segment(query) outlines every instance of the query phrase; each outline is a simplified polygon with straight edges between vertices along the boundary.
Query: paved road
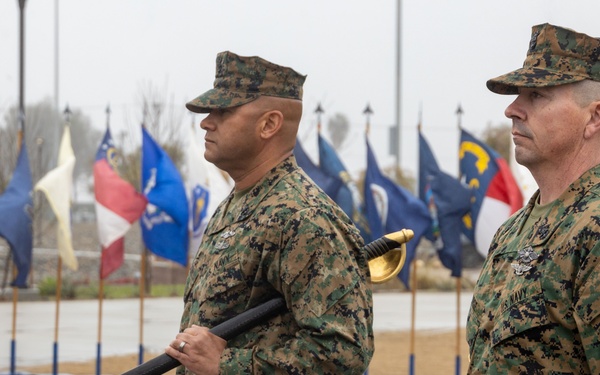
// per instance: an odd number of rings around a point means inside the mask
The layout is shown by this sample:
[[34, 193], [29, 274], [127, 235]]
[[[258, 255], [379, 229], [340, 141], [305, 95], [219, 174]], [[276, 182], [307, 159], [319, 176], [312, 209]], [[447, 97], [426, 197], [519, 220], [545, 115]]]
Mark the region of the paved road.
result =
[[[16, 367], [52, 363], [55, 328], [56, 302], [21, 302], [17, 305], [16, 336]], [[61, 301], [60, 306], [58, 358], [59, 362], [95, 359], [98, 339], [98, 327], [99, 305], [95, 299], [86, 301]], [[131, 353], [139, 353], [139, 321], [140, 301], [135, 299], [103, 300], [102, 356]], [[183, 306], [181, 298], [154, 298], [145, 300], [143, 338], [145, 350], [149, 352], [161, 352], [178, 331], [179, 321]], [[457, 299], [455, 293], [439, 293], [419, 292], [416, 297], [416, 314], [415, 327], [419, 330], [456, 330], [457, 320]], [[374, 297], [374, 331], [401, 331], [410, 329], [411, 305], [411, 295], [407, 293], [377, 293]], [[1, 302], [0, 307], [0, 373], [6, 373], [10, 367], [10, 346], [12, 335], [12, 302]], [[462, 292], [460, 303], [460, 325], [464, 326], [472, 294]]]

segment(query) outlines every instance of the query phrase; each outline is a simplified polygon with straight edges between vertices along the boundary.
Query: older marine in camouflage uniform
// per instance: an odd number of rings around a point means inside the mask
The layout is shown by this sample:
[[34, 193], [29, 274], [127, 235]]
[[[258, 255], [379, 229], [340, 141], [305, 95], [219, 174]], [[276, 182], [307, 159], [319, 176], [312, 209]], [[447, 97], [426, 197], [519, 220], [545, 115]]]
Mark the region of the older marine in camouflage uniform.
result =
[[[600, 374], [600, 165], [596, 165], [573, 181], [558, 198], [540, 205], [540, 190], [532, 197], [527, 205], [502, 225], [496, 234], [475, 289], [467, 324], [467, 338], [470, 349], [469, 374]], [[533, 27], [529, 50], [523, 68], [488, 81], [488, 88], [494, 92], [504, 94], [520, 94], [523, 88], [552, 87], [587, 80], [600, 81], [600, 40], [568, 29], [545, 24]], [[536, 91], [525, 91], [535, 100], [548, 100], [536, 96]]]
[[[338, 206], [298, 167], [294, 155], [289, 155], [249, 188], [233, 192], [220, 204], [208, 225], [190, 270], [184, 295], [185, 305], [181, 323], [181, 331], [196, 325], [210, 328], [248, 309], [277, 296], [284, 296], [287, 311], [229, 341], [220, 357], [219, 370], [220, 374], [363, 374], [373, 354], [372, 298], [367, 261], [362, 251], [363, 241], [354, 225]], [[229, 52], [218, 54], [215, 88], [188, 103], [188, 108], [196, 112], [209, 112], [215, 108], [226, 108], [245, 105], [263, 95], [300, 100], [305, 77], [288, 68], [278, 66], [258, 57], [242, 57]], [[179, 367], [178, 374], [191, 373], [187, 368]]]

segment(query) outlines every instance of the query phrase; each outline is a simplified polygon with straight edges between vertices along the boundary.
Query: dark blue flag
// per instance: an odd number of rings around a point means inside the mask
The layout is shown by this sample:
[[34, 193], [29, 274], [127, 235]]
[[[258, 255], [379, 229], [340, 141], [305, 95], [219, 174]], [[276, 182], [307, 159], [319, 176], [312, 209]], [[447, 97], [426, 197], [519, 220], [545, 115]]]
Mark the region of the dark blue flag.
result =
[[406, 256], [405, 263], [398, 276], [408, 289], [409, 285], [410, 265], [414, 258], [417, 246], [421, 238], [429, 228], [431, 224], [431, 218], [427, 206], [419, 199], [381, 173], [368, 139], [367, 140], [367, 165], [364, 194], [365, 210], [372, 238], [376, 239], [384, 235], [405, 229], [411, 229], [414, 233], [414, 237], [406, 245]]
[[318, 166], [316, 166], [305, 152], [301, 145], [299, 140], [297, 140], [294, 150], [294, 154], [298, 164], [315, 183], [330, 197], [335, 197], [340, 189], [343, 185], [343, 182], [337, 177], [328, 175], [321, 170]]
[[142, 150], [142, 177], [143, 193], [149, 202], [141, 219], [142, 234], [145, 245], [152, 253], [183, 265], [187, 265], [189, 208], [183, 181], [180, 174], [167, 154], [153, 139], [143, 127], [142, 130], [143, 135]]
[[4, 238], [8, 243], [12, 251], [14, 262], [18, 272], [11, 286], [22, 288], [27, 287], [27, 277], [31, 267], [33, 242], [32, 223], [32, 210], [33, 206], [32, 197], [32, 180], [27, 152], [25, 142], [22, 142], [21, 148], [13, 175], [9, 183], [4, 192], [0, 197], [0, 236]]
[[433, 242], [442, 263], [445, 267], [450, 269], [452, 277], [460, 277], [462, 272], [462, 246], [460, 237], [463, 217], [469, 212], [471, 195], [470, 190], [466, 188], [455, 178], [440, 170], [430, 148], [423, 135], [419, 132], [419, 196], [428, 206], [432, 219], [432, 225], [427, 237]]
[[360, 231], [361, 235], [366, 243], [371, 242], [372, 238], [364, 213], [364, 209], [358, 188], [331, 145], [320, 134], [318, 135], [319, 155], [319, 165], [321, 170], [327, 175], [340, 179], [343, 183], [336, 195], [331, 197], [342, 209], [348, 215], [355, 225]]

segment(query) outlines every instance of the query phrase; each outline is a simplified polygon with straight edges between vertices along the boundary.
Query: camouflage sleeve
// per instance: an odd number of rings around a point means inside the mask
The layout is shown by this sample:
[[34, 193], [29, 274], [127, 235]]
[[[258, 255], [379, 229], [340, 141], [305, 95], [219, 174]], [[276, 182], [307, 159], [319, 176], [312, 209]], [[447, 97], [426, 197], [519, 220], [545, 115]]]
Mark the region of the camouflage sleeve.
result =
[[595, 374], [600, 373], [600, 242], [598, 242], [587, 256], [582, 261], [578, 277], [582, 281], [577, 289], [574, 301], [575, 307], [575, 317], [585, 353], [591, 372]]
[[362, 240], [354, 229], [326, 212], [317, 208], [309, 208], [296, 213], [286, 224], [282, 230], [281, 239], [282, 248], [279, 263], [271, 265], [268, 272], [274, 285], [279, 284], [280, 293], [284, 296], [298, 329], [284, 344], [274, 347], [246, 349], [226, 349], [227, 361], [222, 361], [222, 373], [283, 374], [300, 373], [323, 374], [363, 374], [369, 363], [373, 353], [372, 310], [372, 292], [367, 281], [368, 266], [364, 257], [355, 255], [362, 250]]

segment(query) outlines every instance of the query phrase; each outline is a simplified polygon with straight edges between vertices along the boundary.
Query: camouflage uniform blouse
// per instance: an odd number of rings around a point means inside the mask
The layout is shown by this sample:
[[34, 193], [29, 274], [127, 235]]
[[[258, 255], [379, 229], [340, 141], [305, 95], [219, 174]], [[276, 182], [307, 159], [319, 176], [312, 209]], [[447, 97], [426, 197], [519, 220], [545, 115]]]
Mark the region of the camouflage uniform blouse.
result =
[[581, 175], [550, 207], [547, 215], [541, 217], [528, 229], [522, 229], [540, 192], [534, 194], [527, 206], [508, 220], [497, 232], [475, 289], [467, 324], [467, 336], [471, 359], [469, 374], [600, 374], [600, 165]]
[[[242, 198], [231, 204], [232, 194], [221, 203], [208, 225], [188, 277], [185, 293], [185, 305], [180, 330], [194, 324], [210, 328], [248, 309], [277, 296], [284, 296], [288, 311], [228, 342], [228, 346], [221, 358], [220, 371], [224, 374], [363, 374], [373, 354], [372, 309], [372, 295], [367, 262], [362, 251], [363, 242], [358, 232], [346, 216], [298, 167], [293, 155], [272, 170]], [[184, 373], [180, 366], [178, 373]]]

